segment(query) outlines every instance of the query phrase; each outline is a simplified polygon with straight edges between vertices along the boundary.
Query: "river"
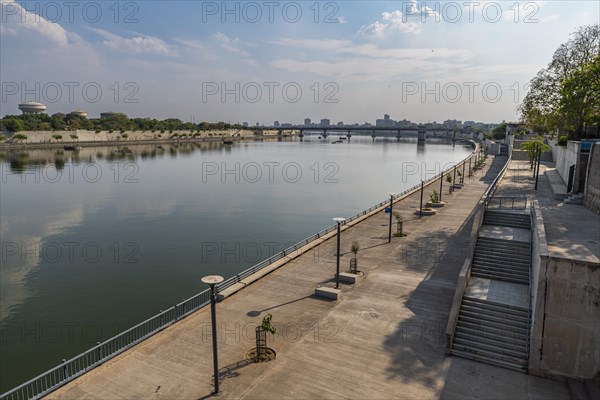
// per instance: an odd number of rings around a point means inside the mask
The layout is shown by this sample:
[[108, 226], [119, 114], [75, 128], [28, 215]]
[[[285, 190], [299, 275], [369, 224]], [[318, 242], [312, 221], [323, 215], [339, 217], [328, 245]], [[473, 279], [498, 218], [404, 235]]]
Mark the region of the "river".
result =
[[0, 310], [1, 347], [0, 358], [0, 393], [17, 385], [158, 312], [206, 288], [199, 279], [208, 274], [220, 274], [226, 278], [333, 224], [332, 217], [347, 217], [388, 198], [388, 192], [400, 192], [465, 158], [472, 149], [469, 145], [442, 139], [428, 139], [426, 145], [418, 145], [416, 138], [388, 139], [355, 136], [334, 145], [337, 136], [321, 139], [309, 135], [302, 140], [295, 138], [266, 141], [245, 141], [229, 145], [218, 143], [192, 143], [84, 148], [77, 152], [53, 149], [0, 152], [0, 215], [1, 219]]

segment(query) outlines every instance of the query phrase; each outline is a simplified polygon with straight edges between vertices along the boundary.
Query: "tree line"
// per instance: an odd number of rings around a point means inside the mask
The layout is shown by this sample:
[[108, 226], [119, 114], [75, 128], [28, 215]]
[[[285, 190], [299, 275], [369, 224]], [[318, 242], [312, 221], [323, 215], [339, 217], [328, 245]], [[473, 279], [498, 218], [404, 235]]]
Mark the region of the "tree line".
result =
[[74, 114], [57, 113], [52, 115], [41, 114], [8, 115], [0, 120], [0, 130], [7, 130], [12, 132], [29, 131], [65, 131], [81, 129], [99, 132], [104, 131], [114, 132], [119, 131], [148, 131], [155, 132], [188, 131], [192, 132], [197, 131], [235, 129], [249, 129], [239, 124], [230, 124], [222, 122], [215, 123], [203, 122], [196, 124], [189, 122], [184, 122], [175, 118], [160, 120], [148, 118], [129, 118], [124, 114], [117, 113], [111, 117], [96, 119], [90, 119]]

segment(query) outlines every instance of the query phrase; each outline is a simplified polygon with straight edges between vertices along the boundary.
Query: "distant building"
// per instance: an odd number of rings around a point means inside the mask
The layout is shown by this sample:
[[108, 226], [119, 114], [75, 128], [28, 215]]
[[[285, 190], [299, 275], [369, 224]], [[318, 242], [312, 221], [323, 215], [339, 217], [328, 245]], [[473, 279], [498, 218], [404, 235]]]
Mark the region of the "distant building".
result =
[[88, 113], [85, 111], [78, 109], [76, 109], [68, 114], [68, 116], [76, 116], [84, 118], [86, 118], [88, 117]]
[[311, 119], [309, 118], [305, 118], [304, 121], [304, 126], [310, 126], [312, 123]]
[[339, 121], [337, 124], [338, 128], [339, 127], [345, 126], [344, 125], [343, 121]]
[[45, 112], [47, 108], [44, 104], [37, 102], [26, 102], [18, 105], [18, 107], [22, 112], [24, 114], [38, 114], [43, 113]]
[[249, 125], [248, 122], [243, 122], [243, 126], [246, 127], [250, 126]]
[[274, 121], [274, 127], [280, 127], [280, 125], [279, 121]]
[[102, 119], [116, 117], [114, 116], [121, 115], [125, 115], [125, 114], [117, 112], [112, 112], [108, 111], [110, 112], [104, 112], [100, 114], [100, 118]]
[[330, 126], [331, 123], [329, 119], [321, 119], [320, 124], [320, 126]]
[[396, 125], [396, 121], [392, 120], [388, 114], [384, 114], [384, 118], [382, 119], [377, 119], [376, 122], [376, 127], [395, 127]]

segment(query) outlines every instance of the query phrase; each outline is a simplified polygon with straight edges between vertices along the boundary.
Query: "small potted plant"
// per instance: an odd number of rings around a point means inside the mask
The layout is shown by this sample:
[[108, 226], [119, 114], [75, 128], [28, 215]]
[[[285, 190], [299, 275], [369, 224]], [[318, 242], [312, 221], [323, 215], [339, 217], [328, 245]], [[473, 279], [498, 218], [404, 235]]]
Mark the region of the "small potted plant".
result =
[[357, 241], [353, 241], [351, 247], [351, 251], [354, 255], [354, 257], [350, 259], [350, 270], [349, 272], [356, 274], [358, 273], [357, 266], [357, 254], [360, 249], [360, 245]]
[[449, 172], [446, 176], [446, 180], [449, 185], [449, 193], [452, 193], [453, 189], [452, 181], [453, 181], [452, 177], [450, 173]]
[[456, 171], [457, 178], [456, 183], [454, 183], [453, 187], [459, 189], [460, 189], [464, 186], [462, 182], [460, 183], [462, 174], [460, 170], [458, 168]]
[[276, 332], [276, 328], [272, 324], [272, 314], [268, 313], [263, 319], [261, 325], [256, 327], [256, 345], [255, 362], [269, 361], [271, 358], [268, 353], [273, 353], [275, 352], [267, 347], [267, 332], [271, 333], [273, 336]]
[[407, 235], [403, 233], [403, 218], [399, 212], [395, 211], [394, 210], [393, 215], [397, 222], [397, 232], [393, 235], [396, 237], [403, 237]]
[[430, 194], [430, 201], [427, 203], [427, 207], [433, 207], [437, 208], [442, 207], [446, 204], [445, 203], [439, 200], [439, 194], [436, 190], [432, 190], [434, 191]]

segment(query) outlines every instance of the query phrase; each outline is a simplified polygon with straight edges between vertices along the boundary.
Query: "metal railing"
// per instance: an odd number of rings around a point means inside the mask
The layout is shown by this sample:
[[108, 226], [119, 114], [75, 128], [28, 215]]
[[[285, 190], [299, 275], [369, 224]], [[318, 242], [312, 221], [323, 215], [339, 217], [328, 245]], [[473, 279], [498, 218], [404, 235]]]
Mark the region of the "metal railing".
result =
[[528, 202], [527, 198], [522, 196], [492, 196], [486, 203], [486, 209], [497, 209], [526, 210]]
[[[0, 400], [13, 400], [36, 399], [40, 398], [107, 361], [192, 313], [210, 303], [210, 290], [208, 289], [144, 321], [68, 360], [64, 359], [61, 364], [35, 377], [0, 396]], [[273, 263], [287, 256], [315, 240], [319, 239], [337, 229], [337, 223], [299, 242], [239, 273], [227, 279], [217, 286], [219, 292], [232, 286]], [[455, 165], [424, 181], [424, 186], [443, 178], [445, 174], [464, 164], [480, 150], [477, 145], [475, 150], [467, 157]], [[389, 205], [389, 198], [346, 219], [341, 225], [345, 225], [376, 210], [381, 209]], [[401, 199], [420, 189], [421, 183], [393, 196], [394, 201]]]

